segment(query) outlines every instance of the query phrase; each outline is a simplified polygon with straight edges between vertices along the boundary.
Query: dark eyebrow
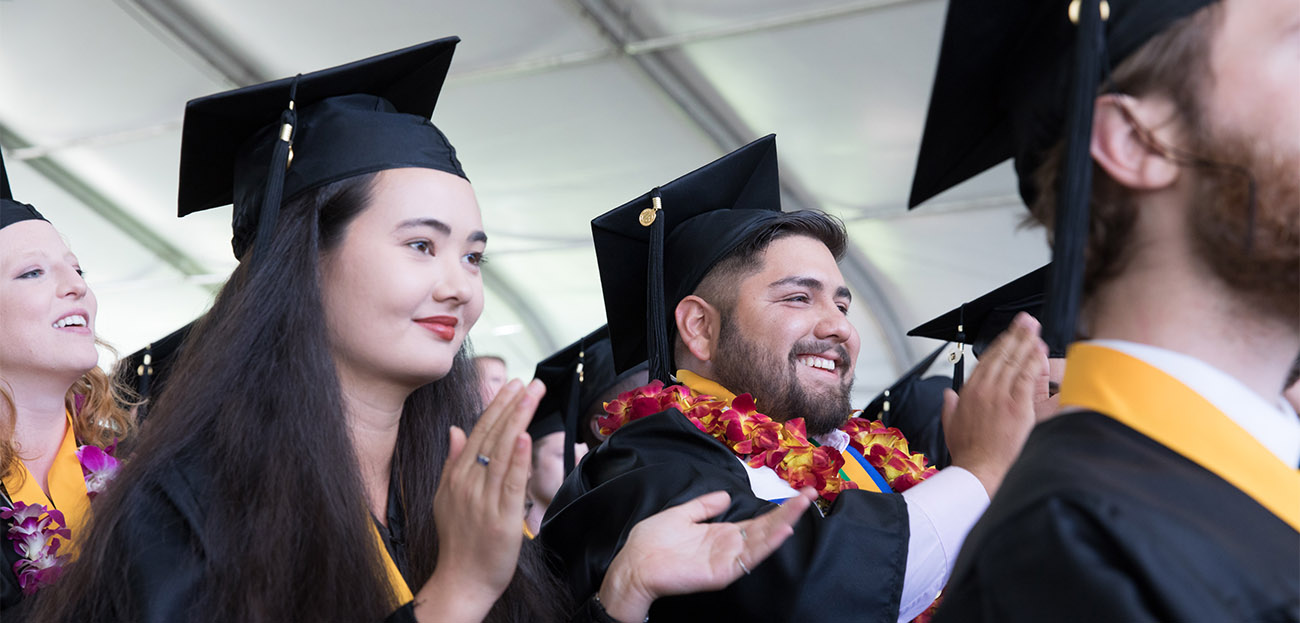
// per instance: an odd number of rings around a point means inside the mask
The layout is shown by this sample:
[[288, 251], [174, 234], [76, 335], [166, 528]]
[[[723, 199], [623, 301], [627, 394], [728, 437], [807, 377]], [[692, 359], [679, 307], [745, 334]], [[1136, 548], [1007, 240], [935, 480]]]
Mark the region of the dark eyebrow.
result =
[[[447, 224], [439, 220], [431, 218], [417, 218], [403, 221], [396, 227], [394, 231], [400, 231], [404, 229], [420, 227], [428, 227], [433, 229], [444, 235], [450, 235], [452, 229]], [[467, 239], [471, 242], [487, 243], [487, 235], [482, 230], [478, 230], [471, 233]]]
[[[819, 280], [811, 277], [797, 276], [791, 276], [770, 283], [768, 287], [772, 288], [789, 285], [795, 285], [819, 292], [824, 289], [824, 284]], [[846, 286], [839, 286], [835, 292], [835, 298], [844, 298], [852, 301], [852, 294]]]
[[394, 231], [398, 231], [411, 228], [426, 227], [434, 229], [444, 235], [449, 235], [452, 229], [446, 224], [436, 219], [430, 218], [416, 218], [405, 220], [398, 224]]

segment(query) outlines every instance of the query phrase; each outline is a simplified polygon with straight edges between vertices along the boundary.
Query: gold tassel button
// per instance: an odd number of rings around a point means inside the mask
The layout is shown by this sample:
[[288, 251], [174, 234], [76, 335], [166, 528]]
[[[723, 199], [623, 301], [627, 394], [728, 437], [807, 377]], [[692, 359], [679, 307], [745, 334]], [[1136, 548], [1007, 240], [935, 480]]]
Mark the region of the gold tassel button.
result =
[[[1081, 0], [1072, 0], [1068, 6], [1067, 12], [1071, 23], [1076, 25], [1079, 23]], [[1099, 12], [1103, 22], [1108, 21], [1110, 14], [1110, 6], [1107, 0], [1101, 0], [1099, 7]]]
[[657, 217], [657, 213], [661, 210], [661, 198], [658, 196], [651, 196], [652, 207], [644, 209], [640, 212], [639, 219], [639, 223], [644, 227], [649, 227], [654, 223]]

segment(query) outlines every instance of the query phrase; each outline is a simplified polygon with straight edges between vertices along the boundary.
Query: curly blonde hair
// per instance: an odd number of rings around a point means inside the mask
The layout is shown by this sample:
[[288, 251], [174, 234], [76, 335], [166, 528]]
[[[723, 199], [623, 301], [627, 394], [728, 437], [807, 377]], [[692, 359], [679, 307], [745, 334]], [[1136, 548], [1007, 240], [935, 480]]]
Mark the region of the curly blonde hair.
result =
[[[126, 438], [135, 430], [135, 416], [126, 408], [133, 404], [129, 390], [122, 387], [98, 367], [94, 367], [77, 380], [69, 389], [65, 396], [65, 409], [71, 414], [75, 437], [79, 443], [103, 447]], [[15, 426], [16, 406], [11, 391], [0, 378], [0, 478], [6, 478], [18, 469], [21, 457], [13, 438]], [[97, 339], [96, 344], [108, 347]]]

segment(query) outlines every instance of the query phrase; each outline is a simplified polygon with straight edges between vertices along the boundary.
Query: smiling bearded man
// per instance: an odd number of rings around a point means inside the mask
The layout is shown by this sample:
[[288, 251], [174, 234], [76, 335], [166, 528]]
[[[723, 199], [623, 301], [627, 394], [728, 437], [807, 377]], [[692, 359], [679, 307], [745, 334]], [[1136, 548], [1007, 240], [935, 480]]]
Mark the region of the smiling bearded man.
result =
[[[805, 275], [785, 275], [785, 268], [808, 263], [808, 258], [820, 258], [825, 274], [843, 252], [843, 237], [830, 220], [820, 214], [798, 213], [786, 216], [785, 228], [770, 236], [785, 235], [777, 241], [766, 236], [738, 249], [714, 268], [696, 290], [696, 295], [685, 299], [684, 317], [693, 312], [704, 313], [711, 304], [718, 314], [717, 356], [711, 356], [713, 377], [724, 387], [746, 388], [763, 407], [762, 412], [778, 421], [803, 417], [808, 435], [819, 437], [843, 425], [851, 413], [850, 400], [858, 343], [855, 332], [849, 347], [836, 338], [838, 334], [820, 335], [802, 313], [813, 306], [813, 296], [828, 287], [819, 279]], [[848, 325], [845, 315], [852, 295], [842, 284], [831, 297], [836, 307], [832, 320]], [[762, 321], [756, 317], [775, 308], [782, 324], [771, 331], [746, 325]], [[677, 355], [679, 363], [690, 359], [689, 351]], [[852, 334], [852, 326], [830, 328]], [[775, 343], [766, 343], [763, 338], [774, 338]], [[699, 366], [682, 366], [699, 370]]]
[[[942, 587], [968, 529], [984, 509], [1033, 423], [1033, 385], [1047, 363], [1035, 322], [1024, 316], [992, 349], [997, 355], [976, 370], [960, 403], [945, 410], [945, 427], [955, 467], [937, 472], [909, 450], [899, 431], [851, 415], [848, 398], [861, 340], [847, 316], [852, 296], [837, 263], [848, 243], [842, 222], [815, 211], [781, 213], [774, 137], [767, 137], [595, 219], [593, 227], [616, 367], [621, 371], [649, 359], [651, 383], [609, 402], [601, 426], [614, 433], [570, 475], [550, 506], [539, 538], [560, 557], [564, 573], [575, 594], [591, 594], [604, 579], [607, 564], [639, 519], [704, 492], [724, 490], [732, 499], [721, 518], [730, 521], [751, 517], [808, 487], [818, 490], [820, 513], [811, 513], [794, 526], [795, 535], [762, 564], [736, 559], [745, 577], [716, 591], [658, 599], [650, 611], [655, 620], [676, 621], [844, 619], [889, 622], [909, 620], [926, 610]], [[637, 587], [637, 577], [609, 578], [611, 584]]]

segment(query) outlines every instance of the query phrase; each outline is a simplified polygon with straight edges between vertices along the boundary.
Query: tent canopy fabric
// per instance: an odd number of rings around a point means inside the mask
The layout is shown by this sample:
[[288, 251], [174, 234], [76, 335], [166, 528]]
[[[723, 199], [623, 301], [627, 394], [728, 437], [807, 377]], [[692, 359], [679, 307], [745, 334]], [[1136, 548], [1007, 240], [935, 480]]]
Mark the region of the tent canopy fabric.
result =
[[[122, 354], [138, 350], [199, 316], [233, 267], [229, 206], [176, 219], [181, 122], [185, 101], [227, 89], [311, 71], [444, 36], [462, 37], [438, 104], [436, 123], [452, 137], [475, 187], [489, 236], [485, 313], [471, 335], [476, 352], [503, 355], [513, 376], [529, 376], [536, 362], [606, 322], [590, 229], [591, 219], [664, 180], [675, 178], [767, 133], [778, 134], [783, 208], [819, 208], [846, 220], [853, 245], [842, 267], [854, 293], [851, 317], [863, 340], [854, 404], [861, 406], [933, 347], [930, 341], [904, 336], [907, 329], [1048, 261], [1043, 231], [1018, 227], [1025, 214], [1009, 164], [998, 166], [909, 213], [905, 206], [921, 137], [946, 9], [943, 0], [482, 0], [473, 3], [321, 0], [10, 0], [0, 2], [0, 141], [15, 194], [38, 208], [66, 236], [99, 300], [98, 333]], [[110, 368], [116, 356], [106, 352], [100, 364]]]

